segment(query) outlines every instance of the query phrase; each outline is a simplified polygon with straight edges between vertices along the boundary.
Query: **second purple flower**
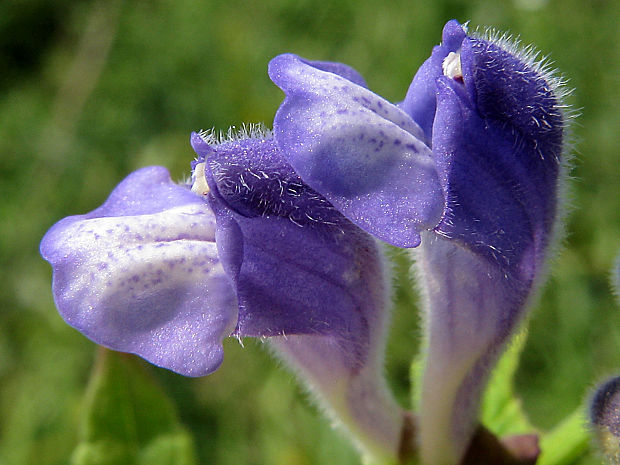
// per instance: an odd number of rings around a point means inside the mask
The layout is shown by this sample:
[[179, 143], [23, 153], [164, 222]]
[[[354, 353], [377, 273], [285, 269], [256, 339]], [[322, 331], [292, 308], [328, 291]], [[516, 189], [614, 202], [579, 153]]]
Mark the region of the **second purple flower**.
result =
[[331, 201], [340, 212], [363, 229], [398, 247], [414, 247], [421, 243], [414, 256], [426, 310], [426, 365], [419, 409], [421, 457], [428, 465], [452, 465], [462, 457], [477, 426], [478, 403], [489, 371], [519, 323], [544, 272], [545, 260], [556, 235], [566, 139], [562, 83], [512, 43], [489, 36], [470, 35], [457, 21], [449, 21], [444, 28], [442, 42], [417, 72], [402, 103], [393, 105], [365, 88], [363, 82], [330, 73], [296, 56], [284, 55], [273, 59], [269, 75], [287, 94], [273, 124], [276, 140], [301, 178]]

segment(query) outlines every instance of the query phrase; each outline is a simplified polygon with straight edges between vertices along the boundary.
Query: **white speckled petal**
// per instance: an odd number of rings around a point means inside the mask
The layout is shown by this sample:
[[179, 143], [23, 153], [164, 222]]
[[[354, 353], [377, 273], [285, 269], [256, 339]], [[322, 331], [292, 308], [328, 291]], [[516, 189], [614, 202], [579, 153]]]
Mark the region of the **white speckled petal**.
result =
[[[155, 364], [189, 376], [201, 376], [216, 370], [223, 358], [221, 342], [233, 330], [237, 320], [237, 307], [235, 295], [219, 261], [215, 240], [215, 217], [203, 200], [184, 187], [173, 185], [164, 168], [146, 168], [131, 175], [118, 186], [104, 205], [90, 214], [65, 218], [48, 232], [42, 242], [41, 252], [54, 267], [53, 286], [56, 303], [64, 319], [94, 341], [113, 349], [137, 354]], [[129, 203], [146, 196], [152, 201], [158, 197], [161, 193], [159, 209], [153, 201], [145, 214], [123, 215], [131, 210]]]

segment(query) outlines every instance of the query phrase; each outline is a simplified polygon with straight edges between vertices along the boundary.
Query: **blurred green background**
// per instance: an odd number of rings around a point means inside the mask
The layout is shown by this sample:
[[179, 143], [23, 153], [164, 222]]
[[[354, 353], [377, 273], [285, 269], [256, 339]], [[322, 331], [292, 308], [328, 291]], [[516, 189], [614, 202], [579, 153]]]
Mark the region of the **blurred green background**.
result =
[[[48, 227], [64, 216], [86, 212], [101, 204], [113, 187], [132, 170], [150, 164], [166, 165], [178, 180], [187, 175], [194, 155], [188, 143], [189, 131], [212, 127], [223, 130], [243, 122], [265, 122], [269, 127], [282, 95], [265, 74], [270, 57], [292, 51], [308, 58], [346, 62], [361, 71], [374, 91], [395, 102], [402, 99], [413, 74], [440, 38], [443, 23], [452, 18], [517, 34], [549, 56], [576, 90], [569, 102], [582, 113], [573, 127], [576, 144], [568, 235], [530, 319], [530, 333], [517, 378], [517, 389], [535, 425], [549, 429], [585, 400], [595, 381], [620, 370], [620, 309], [610, 290], [609, 273], [620, 245], [620, 2], [611, 0], [405, 1], [228, 0], [118, 1], [20, 0], [0, 3], [0, 278], [0, 464], [67, 464], [80, 438], [86, 388], [95, 358], [96, 346], [64, 323], [55, 310], [50, 290], [51, 268], [38, 256], [38, 243]], [[209, 378], [189, 379], [140, 363], [175, 403], [180, 420], [193, 436], [200, 464], [359, 464], [359, 457], [338, 432], [334, 433], [291, 376], [270, 359], [260, 342], [227, 340], [224, 366]], [[408, 278], [406, 256], [393, 250], [397, 265], [397, 302], [388, 350], [387, 373], [400, 401], [407, 404], [409, 361], [418, 344], [417, 297]], [[576, 463], [600, 463], [594, 454]]]

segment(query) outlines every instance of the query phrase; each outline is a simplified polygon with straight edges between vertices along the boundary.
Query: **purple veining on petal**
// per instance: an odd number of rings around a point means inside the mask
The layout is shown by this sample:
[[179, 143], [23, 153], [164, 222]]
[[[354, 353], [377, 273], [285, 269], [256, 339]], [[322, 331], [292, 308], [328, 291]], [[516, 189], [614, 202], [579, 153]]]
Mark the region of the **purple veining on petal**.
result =
[[420, 128], [402, 111], [384, 99], [342, 77], [315, 68], [294, 55], [281, 55], [270, 62], [270, 75], [273, 81], [285, 91], [286, 98], [276, 115], [274, 122], [275, 139], [289, 162], [305, 183], [324, 196], [346, 217], [361, 228], [386, 241], [398, 246], [411, 247], [419, 245], [419, 230], [435, 227], [443, 208], [443, 200], [429, 149], [420, 139], [424, 137]]
[[222, 361], [222, 338], [228, 336], [236, 324], [237, 303], [229, 281], [222, 268], [215, 245], [215, 217], [203, 200], [185, 188], [175, 185], [164, 168], [150, 166], [133, 173], [120, 183], [103, 205], [89, 214], [65, 218], [49, 230], [41, 244], [41, 253], [53, 266], [53, 287], [55, 300], [61, 314], [67, 322], [96, 342], [116, 350], [135, 353], [155, 364], [189, 376], [200, 376], [215, 371]]
[[[259, 217], [250, 219], [232, 214], [241, 233], [238, 238], [243, 242], [235, 244], [232, 254], [239, 254], [238, 249], [242, 249], [243, 259], [235, 274], [240, 308], [238, 327], [236, 331], [239, 335], [256, 337], [299, 334], [332, 335], [341, 346], [341, 351], [349, 360], [349, 366], [354, 367], [364, 363], [368, 347], [368, 326], [367, 315], [371, 302], [365, 302], [368, 292], [364, 292], [365, 281], [360, 280], [361, 267], [369, 261], [363, 257], [373, 245], [370, 238], [365, 238], [366, 243], [350, 232], [342, 233], [332, 226], [325, 228], [307, 225], [299, 227], [286, 218], [276, 217], [267, 218]], [[221, 254], [223, 261], [231, 252], [224, 249]]]

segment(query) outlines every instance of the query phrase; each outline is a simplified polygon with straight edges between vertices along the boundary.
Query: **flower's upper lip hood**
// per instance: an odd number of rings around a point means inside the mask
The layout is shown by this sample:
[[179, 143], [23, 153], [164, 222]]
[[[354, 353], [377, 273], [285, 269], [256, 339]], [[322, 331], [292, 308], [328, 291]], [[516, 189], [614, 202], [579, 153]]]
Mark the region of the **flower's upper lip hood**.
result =
[[552, 158], [558, 160], [563, 138], [565, 124], [556, 87], [549, 75], [529, 56], [513, 50], [515, 46], [508, 42], [498, 42], [475, 37], [464, 37], [460, 44], [459, 49], [462, 73], [462, 84], [443, 76], [437, 78], [451, 85], [464, 104], [468, 106], [483, 118], [510, 125], [525, 138], [546, 146], [541, 148], [541, 152], [552, 151], [558, 154]]
[[[507, 41], [497, 41], [465, 35], [465, 28], [455, 21], [449, 21], [444, 28], [442, 44], [434, 48], [431, 56], [418, 71], [401, 106], [412, 116], [421, 118], [421, 125], [431, 140], [433, 155], [446, 201], [443, 218], [434, 230], [441, 235], [458, 242], [527, 282], [535, 275], [542, 252], [546, 247], [556, 209], [555, 193], [564, 137], [564, 120], [551, 78], [530, 57], [519, 52]], [[451, 52], [459, 62], [460, 73], [452, 77], [445, 75], [441, 64]]]

